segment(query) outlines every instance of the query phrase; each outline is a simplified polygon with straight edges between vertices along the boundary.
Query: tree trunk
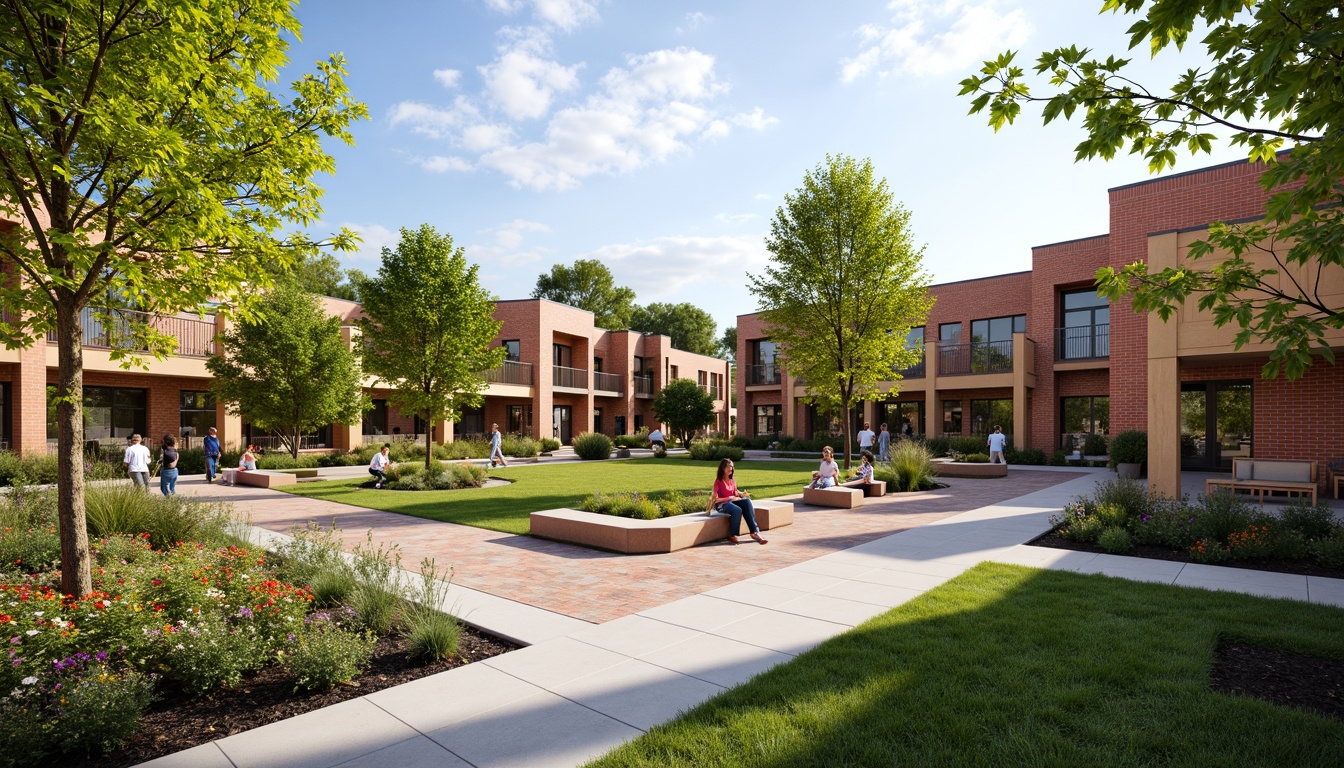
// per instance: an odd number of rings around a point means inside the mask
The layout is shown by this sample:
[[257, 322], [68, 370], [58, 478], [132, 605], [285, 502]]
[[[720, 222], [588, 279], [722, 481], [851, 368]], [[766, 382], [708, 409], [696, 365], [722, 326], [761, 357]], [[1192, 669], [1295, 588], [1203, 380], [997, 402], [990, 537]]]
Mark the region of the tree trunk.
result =
[[301, 428], [296, 427], [293, 436], [291, 443], [291, 455], [297, 465], [302, 432]]
[[843, 449], [844, 464], [842, 468], [846, 470], [850, 469], [851, 464], [850, 459], [851, 447], [850, 432], [852, 408], [847, 399], [843, 409], [842, 435], [844, 440]]
[[58, 339], [58, 372], [57, 395], [60, 400], [57, 408], [58, 426], [58, 515], [61, 544], [61, 590], [66, 595], [82, 597], [92, 591], [85, 509], [85, 496], [83, 464], [82, 343], [81, 310], [73, 299], [63, 297], [56, 307]]
[[429, 421], [428, 416], [426, 416], [426, 423], [427, 425], [425, 439], [426, 440], [425, 447], [426, 451], [425, 460], [425, 468], [427, 472], [430, 466], [430, 462], [432, 458], [432, 446], [433, 432], [434, 428], [433, 423]]

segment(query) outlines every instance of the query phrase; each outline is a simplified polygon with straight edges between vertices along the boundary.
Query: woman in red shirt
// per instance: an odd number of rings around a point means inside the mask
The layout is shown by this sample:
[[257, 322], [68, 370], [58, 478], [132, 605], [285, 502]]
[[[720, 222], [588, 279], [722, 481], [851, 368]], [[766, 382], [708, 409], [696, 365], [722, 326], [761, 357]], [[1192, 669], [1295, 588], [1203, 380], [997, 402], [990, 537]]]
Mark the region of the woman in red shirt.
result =
[[734, 481], [734, 465], [731, 459], [723, 458], [718, 468], [717, 477], [713, 487], [713, 503], [715, 511], [729, 514], [730, 518], [728, 542], [735, 545], [739, 543], [738, 535], [742, 518], [746, 519], [751, 538], [760, 544], [765, 545], [768, 541], [760, 536], [759, 530], [749, 492], [739, 492]]

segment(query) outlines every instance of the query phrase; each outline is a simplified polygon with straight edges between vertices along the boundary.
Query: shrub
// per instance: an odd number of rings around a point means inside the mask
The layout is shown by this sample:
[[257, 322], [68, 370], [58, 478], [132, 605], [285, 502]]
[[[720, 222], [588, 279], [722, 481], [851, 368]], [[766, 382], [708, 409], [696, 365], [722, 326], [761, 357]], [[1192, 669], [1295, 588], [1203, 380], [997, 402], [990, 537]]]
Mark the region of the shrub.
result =
[[155, 505], [156, 499], [135, 484], [119, 483], [89, 486], [86, 491], [85, 502], [86, 520], [89, 534], [96, 537], [102, 537], [118, 534], [136, 534], [142, 532], [144, 520], [150, 508]]
[[649, 430], [642, 428], [633, 434], [617, 436], [614, 440], [614, 444], [618, 447], [634, 448], [639, 447], [644, 447], [648, 445], [648, 438]]
[[1101, 519], [1093, 515], [1078, 518], [1060, 531], [1065, 538], [1085, 543], [1096, 543], [1107, 527]]
[[1109, 466], [1113, 468], [1120, 463], [1141, 464], [1146, 462], [1148, 450], [1146, 432], [1139, 430], [1127, 430], [1115, 436], [1112, 440], [1109, 450]]
[[540, 439], [542, 452], [553, 452], [560, 449], [562, 443], [557, 439], [544, 437]]
[[972, 453], [964, 456], [963, 461], [970, 463], [989, 463], [990, 458], [986, 453]]
[[1232, 553], [1229, 547], [1217, 541], [1205, 540], [1201, 539], [1196, 541], [1191, 547], [1189, 551], [1192, 560], [1199, 563], [1211, 564], [1225, 562], [1232, 559]]
[[363, 627], [377, 636], [385, 635], [392, 627], [403, 597], [403, 589], [399, 579], [400, 565], [400, 551], [398, 545], [373, 544], [372, 531], [368, 531], [365, 543], [354, 548], [352, 564], [356, 585], [351, 602]]
[[10, 451], [0, 451], [0, 485], [48, 484], [55, 483], [57, 479], [57, 457], [53, 455], [26, 455], [22, 456]]
[[1197, 512], [1195, 524], [1197, 538], [1210, 543], [1226, 544], [1230, 535], [1244, 530], [1253, 523], [1257, 522], [1256, 510], [1244, 499], [1227, 488], [1211, 494], [1201, 497], [1201, 509]]
[[754, 443], [761, 438], [753, 439], [739, 434], [732, 437], [729, 442], [734, 446], [746, 449], [755, 447]]
[[68, 754], [94, 754], [112, 749], [123, 743], [136, 729], [141, 715], [153, 699], [153, 677], [135, 671], [113, 672], [106, 663], [82, 654], [56, 662], [59, 666], [55, 672], [24, 678], [33, 682], [23, 684], [0, 701], [0, 765], [32, 765], [41, 763], [44, 755], [53, 752]]
[[345, 567], [335, 567], [330, 569], [318, 571], [309, 582], [314, 595], [315, 604], [322, 607], [332, 607], [346, 602], [354, 592], [356, 588], [356, 584], [353, 574]]
[[1131, 538], [1129, 533], [1124, 528], [1117, 526], [1111, 526], [1102, 531], [1097, 540], [1098, 545], [1105, 551], [1112, 554], [1121, 554], [1129, 552], [1132, 548]]
[[1276, 532], [1271, 546], [1265, 556], [1285, 560], [1304, 560], [1310, 558], [1310, 542], [1300, 531], [1289, 528], [1280, 528]]
[[983, 439], [976, 437], [957, 436], [950, 439], [950, 450], [962, 454], [968, 454], [985, 453], [987, 442]]
[[1037, 449], [1025, 449], [1019, 450], [1007, 445], [1004, 451], [1004, 459], [1008, 464], [1019, 465], [1043, 465], [1047, 463], [1047, 458], [1043, 450]]
[[541, 445], [537, 440], [526, 436], [504, 435], [502, 439], [501, 448], [506, 456], [528, 458], [537, 456], [541, 450]]
[[196, 541], [212, 545], [224, 544], [227, 540], [227, 529], [231, 518], [226, 507], [178, 497], [164, 498], [160, 496], [156, 498], [150, 495], [153, 502], [146, 510], [142, 531], [148, 534], [151, 545], [158, 549], [166, 549], [180, 542]]
[[1183, 498], [1179, 500], [1169, 499], [1150, 499], [1148, 512], [1131, 521], [1131, 528], [1136, 543], [1170, 547], [1180, 549], [1187, 549], [1194, 544], [1197, 537], [1194, 532], [1194, 526], [1197, 510], [1191, 508], [1187, 499]]
[[891, 485], [893, 492], [914, 492], [932, 488], [936, 483], [936, 472], [929, 449], [925, 445], [915, 441], [903, 440], [895, 443], [891, 446], [889, 462], [878, 464], [874, 470], [874, 475], [877, 479], [886, 481]]
[[573, 449], [580, 459], [587, 460], [600, 460], [610, 458], [613, 447], [611, 439], [602, 433], [584, 432], [573, 439]]
[[924, 444], [934, 458], [946, 456], [948, 452], [952, 449], [952, 444], [950, 439], [945, 437], [933, 437], [925, 439]]
[[1149, 501], [1146, 486], [1139, 481], [1126, 478], [1107, 479], [1097, 484], [1093, 497], [1097, 503], [1115, 505], [1121, 509], [1127, 520], [1138, 519], [1149, 512]]
[[1051, 455], [1048, 464], [1051, 466], [1065, 466], [1068, 464], [1067, 455], [1063, 450], [1055, 450]]
[[295, 690], [325, 690], [349, 681], [367, 664], [377, 639], [365, 633], [346, 630], [334, 622], [316, 614], [307, 620], [282, 658], [284, 667], [295, 679]]
[[335, 453], [318, 455], [318, 467], [331, 467], [356, 466], [367, 464], [361, 457], [358, 452], [353, 452], [349, 453]]
[[1327, 567], [1339, 569], [1344, 569], [1344, 529], [1336, 529], [1331, 535], [1313, 542], [1309, 546], [1309, 550], [1312, 557], [1320, 564]]
[[488, 477], [487, 469], [476, 465], [465, 463], [458, 463], [452, 465], [449, 471], [455, 488], [480, 487]]
[[1088, 433], [1083, 440], [1082, 451], [1083, 455], [1096, 456], [1107, 455], [1108, 449], [1108, 444], [1106, 438], [1101, 435], [1093, 433]]
[[7, 525], [0, 532], [0, 573], [9, 572], [28, 574], [43, 572], [55, 568], [59, 563], [61, 552], [59, 535], [56, 526], [32, 527], [25, 526], [21, 527]]
[[1295, 499], [1281, 512], [1280, 521], [1282, 528], [1296, 531], [1309, 541], [1329, 537], [1335, 528], [1334, 514], [1327, 504], [1322, 502], [1313, 507], [1300, 499]]
[[278, 470], [301, 468], [313, 468], [319, 466], [319, 456], [314, 454], [300, 454], [297, 459], [287, 453], [274, 452], [258, 455], [257, 460], [257, 469]]
[[195, 696], [203, 695], [221, 686], [233, 686], [240, 682], [245, 672], [262, 666], [265, 660], [264, 647], [256, 642], [255, 631], [248, 631], [239, 626], [231, 626], [218, 616], [209, 616], [200, 620], [181, 625], [171, 633], [172, 645], [164, 650], [171, 658], [171, 662], [165, 662], [168, 677], [178, 683], [184, 692]]
[[440, 579], [440, 573], [433, 558], [426, 558], [421, 565], [422, 582], [414, 601], [407, 604], [404, 621], [410, 658], [422, 658], [428, 661], [444, 660], [457, 653], [462, 629], [460, 622], [453, 616], [437, 610], [446, 597], [451, 579]]
[[735, 462], [741, 461], [744, 455], [743, 449], [724, 442], [712, 440], [699, 440], [691, 443], [688, 450], [691, 459], [701, 461], [719, 461], [724, 458], [728, 458]]

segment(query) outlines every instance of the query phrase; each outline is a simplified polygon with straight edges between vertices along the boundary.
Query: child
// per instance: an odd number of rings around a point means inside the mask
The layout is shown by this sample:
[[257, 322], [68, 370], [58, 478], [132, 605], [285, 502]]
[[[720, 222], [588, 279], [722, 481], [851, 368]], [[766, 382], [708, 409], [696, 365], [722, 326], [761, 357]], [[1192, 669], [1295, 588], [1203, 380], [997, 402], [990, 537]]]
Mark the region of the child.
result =
[[833, 449], [829, 446], [825, 446], [822, 452], [823, 456], [818, 471], [814, 472], [812, 482], [804, 488], [827, 488], [836, 485], [839, 472], [839, 468], [833, 457]]
[[861, 456], [861, 463], [856, 472], [854, 480], [861, 482], [866, 485], [872, 483], [873, 479], [873, 457], [872, 453], [868, 451], [864, 451]]

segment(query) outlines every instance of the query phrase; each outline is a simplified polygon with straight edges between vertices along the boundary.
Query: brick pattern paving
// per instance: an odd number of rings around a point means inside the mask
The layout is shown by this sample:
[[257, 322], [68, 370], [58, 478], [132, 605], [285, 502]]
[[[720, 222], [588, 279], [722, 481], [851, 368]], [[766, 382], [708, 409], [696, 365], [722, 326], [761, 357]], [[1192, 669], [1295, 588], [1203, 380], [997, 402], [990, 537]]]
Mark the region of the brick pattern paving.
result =
[[233, 504], [237, 511], [251, 516], [251, 524], [281, 533], [311, 521], [340, 528], [348, 548], [363, 542], [371, 529], [374, 542], [400, 545], [404, 566], [414, 569], [426, 556], [453, 567], [456, 584], [591, 622], [605, 622], [957, 514], [1037, 491], [1082, 476], [1078, 473], [1013, 470], [1007, 479], [985, 480], [945, 478], [950, 487], [925, 493], [868, 499], [863, 507], [852, 510], [830, 509], [795, 504], [795, 524], [764, 533], [770, 544], [762, 546], [746, 540], [739, 546], [712, 544], [662, 555], [619, 555], [572, 545], [384, 512], [256, 488], [211, 486], [199, 480], [178, 484], [181, 492]]

